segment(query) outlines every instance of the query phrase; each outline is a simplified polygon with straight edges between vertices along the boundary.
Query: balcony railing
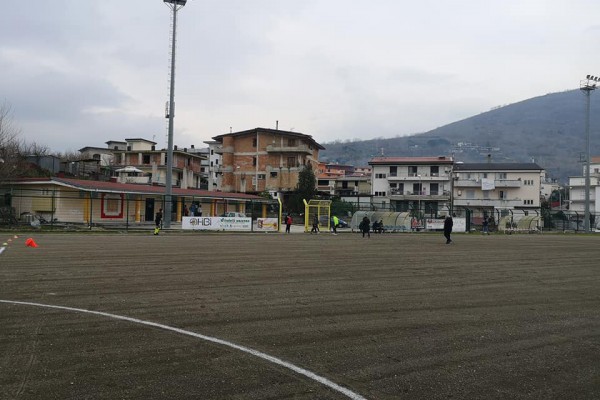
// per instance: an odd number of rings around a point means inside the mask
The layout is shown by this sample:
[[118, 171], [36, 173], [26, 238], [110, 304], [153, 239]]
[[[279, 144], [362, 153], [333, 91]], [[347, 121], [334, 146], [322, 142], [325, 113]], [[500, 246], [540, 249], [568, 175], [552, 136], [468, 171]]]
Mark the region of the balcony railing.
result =
[[312, 154], [312, 150], [306, 145], [290, 146], [281, 146], [269, 145], [266, 147], [266, 151], [270, 153], [299, 153]]

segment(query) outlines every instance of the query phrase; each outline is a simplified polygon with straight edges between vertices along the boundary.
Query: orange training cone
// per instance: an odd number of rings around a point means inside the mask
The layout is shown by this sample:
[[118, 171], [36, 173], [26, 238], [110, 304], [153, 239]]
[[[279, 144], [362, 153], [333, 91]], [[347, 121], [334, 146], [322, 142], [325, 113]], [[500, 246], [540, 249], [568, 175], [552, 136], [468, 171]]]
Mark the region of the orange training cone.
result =
[[25, 241], [25, 245], [28, 247], [38, 248], [36, 247], [38, 247], [37, 243], [31, 238], [29, 238]]

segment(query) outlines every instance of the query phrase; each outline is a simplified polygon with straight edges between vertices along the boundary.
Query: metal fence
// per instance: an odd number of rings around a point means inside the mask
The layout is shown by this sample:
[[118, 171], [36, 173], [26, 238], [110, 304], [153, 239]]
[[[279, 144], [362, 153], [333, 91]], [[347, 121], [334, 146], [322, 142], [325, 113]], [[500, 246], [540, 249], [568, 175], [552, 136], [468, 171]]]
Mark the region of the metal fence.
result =
[[[165, 207], [165, 196], [153, 194], [105, 193], [87, 191], [41, 190], [6, 190], [0, 191], [0, 225], [8, 227], [47, 229], [89, 229], [93, 228], [122, 229], [148, 228], [154, 225], [156, 213]], [[253, 222], [258, 218], [280, 218], [280, 205], [277, 200], [259, 199], [251, 200], [220, 197], [216, 196], [172, 196], [171, 222], [174, 228], [179, 227], [183, 217], [190, 216], [215, 217], [233, 213], [252, 218]]]

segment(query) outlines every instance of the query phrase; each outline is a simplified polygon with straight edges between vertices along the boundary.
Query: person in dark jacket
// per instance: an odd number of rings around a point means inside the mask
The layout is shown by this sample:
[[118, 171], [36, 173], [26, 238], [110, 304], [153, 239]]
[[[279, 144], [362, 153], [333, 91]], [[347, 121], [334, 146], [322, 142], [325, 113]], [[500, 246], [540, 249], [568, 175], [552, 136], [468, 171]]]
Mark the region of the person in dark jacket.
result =
[[449, 215], [445, 217], [444, 226], [444, 235], [446, 239], [446, 244], [448, 244], [452, 243], [451, 236], [453, 225], [453, 221], [452, 217]]
[[160, 230], [163, 216], [162, 209], [162, 207], [156, 214], [155, 218], [155, 222], [156, 226], [155, 225], [154, 235], [158, 235]]
[[359, 229], [360, 229], [362, 233], [362, 237], [364, 238], [366, 233], [368, 236], [369, 239], [370, 237], [370, 227], [371, 223], [368, 217], [366, 216], [364, 216], [360, 224], [359, 225]]
[[320, 233], [319, 226], [319, 219], [317, 214], [315, 214], [313, 220], [313, 225], [310, 233], [316, 233], [316, 234]]

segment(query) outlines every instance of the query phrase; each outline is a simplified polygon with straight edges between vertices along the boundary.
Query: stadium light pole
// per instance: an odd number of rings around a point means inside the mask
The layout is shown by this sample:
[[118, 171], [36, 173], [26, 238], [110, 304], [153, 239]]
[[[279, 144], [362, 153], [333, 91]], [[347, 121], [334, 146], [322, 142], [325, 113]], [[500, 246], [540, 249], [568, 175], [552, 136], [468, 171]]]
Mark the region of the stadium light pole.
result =
[[170, 228], [171, 222], [172, 200], [172, 184], [173, 162], [173, 135], [175, 107], [174, 99], [175, 79], [175, 62], [176, 40], [176, 32], [177, 14], [178, 10], [185, 6], [187, 0], [163, 0], [166, 5], [171, 9], [172, 13], [171, 51], [170, 80], [170, 94], [166, 117], [169, 119], [168, 128], [167, 168], [165, 187], [166, 185], [165, 196], [165, 208], [163, 220], [163, 224], [165, 228]]
[[592, 75], [587, 75], [585, 80], [580, 81], [580, 89], [586, 96], [586, 111], [585, 124], [586, 144], [585, 177], [585, 188], [584, 221], [584, 232], [591, 232], [590, 225], [590, 104], [591, 92], [597, 88], [597, 84], [600, 80], [600, 78]]

